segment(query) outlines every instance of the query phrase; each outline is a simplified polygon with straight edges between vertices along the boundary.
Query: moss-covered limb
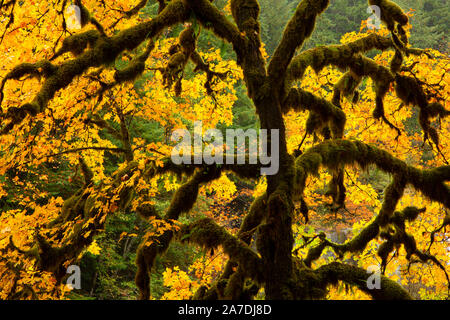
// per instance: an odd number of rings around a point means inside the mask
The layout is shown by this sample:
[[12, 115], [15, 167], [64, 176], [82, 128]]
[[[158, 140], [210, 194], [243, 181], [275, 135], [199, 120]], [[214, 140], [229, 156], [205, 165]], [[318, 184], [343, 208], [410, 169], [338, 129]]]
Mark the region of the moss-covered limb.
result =
[[313, 262], [320, 258], [324, 249], [328, 246], [327, 242], [323, 241], [321, 241], [318, 245], [313, 247], [309, 249], [305, 259], [303, 259], [303, 263], [306, 264], [304, 265], [310, 268]]
[[450, 208], [450, 190], [444, 182], [450, 180], [450, 166], [439, 167], [431, 170], [421, 170], [408, 166], [402, 161], [395, 158], [385, 151], [356, 141], [335, 140], [337, 141], [328, 141], [311, 148], [298, 158], [296, 162], [297, 172], [295, 182], [295, 191], [301, 198], [307, 175], [312, 174], [317, 174], [320, 166], [324, 166], [334, 171], [340, 166], [357, 164], [364, 168], [373, 163], [382, 170], [394, 176], [392, 183], [386, 188], [383, 204], [379, 215], [376, 220], [376, 224], [370, 224], [358, 237], [343, 245], [339, 245], [328, 242], [328, 245], [334, 248], [339, 252], [354, 251], [359, 251], [378, 234], [378, 227], [385, 227], [392, 223], [391, 219], [393, 215], [398, 202], [402, 195], [406, 185], [411, 185], [430, 199], [442, 203], [445, 207]]
[[[170, 2], [164, 10], [152, 20], [144, 22], [129, 28], [111, 37], [99, 36], [97, 30], [97, 38], [91, 49], [82, 51], [79, 56], [74, 59], [63, 62], [57, 67], [51, 75], [46, 78], [39, 91], [32, 102], [19, 107], [10, 107], [11, 111], [6, 113], [6, 118], [10, 120], [1, 130], [1, 134], [5, 134], [12, 130], [14, 126], [22, 122], [27, 114], [34, 115], [44, 111], [48, 103], [54, 96], [57, 91], [66, 87], [72, 82], [75, 77], [79, 76], [91, 67], [98, 67], [110, 64], [117, 58], [119, 54], [126, 50], [132, 50], [139, 46], [145, 39], [153, 37], [166, 27], [185, 21], [189, 19], [189, 11], [182, 0], [176, 0]], [[89, 42], [83, 38], [87, 36], [87, 32], [77, 40], [87, 43]]]
[[[285, 82], [285, 92], [288, 93], [294, 81], [302, 78], [307, 67], [310, 66], [317, 72], [318, 72], [328, 65], [333, 65], [345, 69], [353, 65], [355, 70], [361, 70], [363, 66], [357, 66], [363, 64], [368, 65], [368, 61], [361, 61], [362, 58], [358, 58], [360, 54], [364, 53], [372, 49], [376, 49], [385, 50], [393, 46], [392, 41], [388, 39], [375, 34], [370, 35], [347, 44], [339, 45], [319, 46], [319, 47], [307, 50], [294, 57], [287, 68]], [[377, 64], [374, 62], [370, 64], [371, 73], [377, 69]], [[362, 75], [369, 75], [369, 72], [366, 72]], [[357, 75], [361, 72], [354, 72]], [[385, 77], [387, 75], [379, 75]]]
[[317, 16], [325, 10], [329, 4], [329, 0], [302, 0], [297, 7], [293, 16], [286, 26], [279, 44], [276, 48], [268, 67], [268, 73], [272, 80], [273, 85], [277, 85], [279, 89], [283, 82], [284, 77], [290, 63], [295, 53], [296, 49], [300, 47], [311, 34], [314, 29]]
[[231, 0], [230, 4], [232, 16], [238, 27], [240, 31], [245, 33], [247, 37], [259, 47], [261, 44], [259, 37], [260, 31], [259, 18], [260, 8], [259, 4], [257, 0]]
[[193, 26], [190, 24], [179, 34], [178, 44], [172, 46], [169, 50], [170, 57], [165, 68], [156, 68], [162, 73], [163, 79], [163, 83], [169, 90], [174, 86], [176, 96], [180, 95], [182, 91], [181, 83], [183, 76], [184, 70], [190, 58], [196, 52], [197, 40], [200, 33], [196, 33]]
[[337, 106], [340, 107], [340, 101], [343, 96], [355, 103], [357, 102], [357, 92], [356, 90], [361, 82], [362, 78], [350, 71], [345, 73], [334, 86], [334, 94], [332, 102]]
[[86, 163], [83, 157], [81, 157], [80, 155], [79, 160], [81, 171], [83, 175], [85, 183], [85, 186], [87, 186], [91, 184], [94, 176], [93, 172]]
[[152, 38], [148, 43], [143, 53], [132, 59], [129, 64], [125, 68], [121, 70], [117, 70], [114, 75], [114, 78], [117, 83], [122, 83], [126, 81], [133, 81], [143, 73], [145, 69], [145, 63], [155, 46], [155, 43]]
[[[307, 111], [313, 112], [319, 116], [320, 124], [318, 125], [322, 127], [328, 125], [329, 125], [333, 139], [339, 139], [343, 137], [346, 120], [346, 115], [342, 110], [325, 99], [316, 96], [300, 88], [292, 88], [286, 100], [283, 105], [282, 113], [286, 113], [290, 110], [299, 111], [309, 110]], [[314, 132], [310, 132], [311, 135]]]
[[[391, 187], [400, 193], [403, 185], [411, 185], [430, 199], [442, 203], [445, 207], [450, 208], [450, 188], [444, 183], [450, 179], [450, 166], [443, 166], [429, 170], [422, 170], [409, 166], [404, 162], [394, 157], [387, 152], [376, 147], [358, 141], [336, 140], [323, 142], [311, 148], [297, 158], [295, 166], [296, 166], [295, 188], [299, 195], [302, 194], [306, 177], [310, 174], [317, 174], [320, 166], [326, 167], [332, 170], [338, 169], [339, 167], [357, 164], [363, 168], [373, 164], [383, 171], [396, 176]], [[390, 212], [390, 210], [387, 204], [385, 212]]]
[[379, 234], [380, 227], [378, 221], [379, 221], [378, 216], [369, 224], [359, 232], [356, 236], [342, 244], [335, 243], [327, 239], [323, 233], [320, 238], [320, 243], [316, 246], [312, 247], [308, 252], [303, 262], [307, 267], [311, 267], [312, 262], [313, 262], [320, 258], [325, 248], [330, 247], [336, 252], [339, 257], [343, 257], [344, 253], [349, 252], [362, 252], [370, 241], [376, 238]]
[[73, 54], [74, 56], [78, 56], [84, 52], [88, 48], [94, 48], [95, 44], [100, 37], [100, 33], [96, 30], [89, 30], [84, 32], [72, 35], [64, 39], [61, 48], [57, 51], [55, 53], [49, 60], [53, 60], [65, 53], [69, 52]]
[[[400, 71], [403, 58], [401, 52], [397, 49], [391, 64], [390, 69], [380, 65], [371, 59], [365, 57], [360, 54], [374, 48], [384, 50], [393, 46], [393, 41], [373, 34], [345, 45], [323, 46], [305, 51], [294, 58], [288, 68], [285, 83], [285, 98], [287, 99], [291, 93], [290, 88], [295, 80], [302, 78], [307, 67], [312, 66], [317, 73], [324, 67], [330, 64], [348, 70], [334, 87], [334, 93], [333, 102], [336, 106], [340, 106], [340, 99], [344, 96], [350, 97], [353, 103], [358, 100], [357, 88], [363, 77], [371, 77], [373, 81], [376, 95], [376, 104], [373, 114], [374, 118], [382, 120], [391, 128], [397, 131], [397, 138], [401, 133], [400, 129], [390, 122], [385, 116], [383, 100], [390, 87], [391, 83], [395, 82], [397, 96], [406, 104], [413, 104], [418, 105], [422, 112], [421, 122], [426, 138], [430, 137], [435, 145], [440, 145], [436, 130], [430, 126], [430, 119], [438, 115], [442, 117], [450, 114], [439, 103], [429, 104], [430, 97], [425, 94], [422, 88], [424, 84], [418, 83], [416, 79], [399, 75], [395, 72]], [[408, 51], [414, 54], [422, 54], [422, 51], [412, 49]]]
[[316, 300], [325, 299], [327, 292], [327, 285], [316, 272], [309, 267], [305, 265], [303, 261], [296, 257], [293, 257], [292, 262], [292, 267], [293, 271], [292, 278], [290, 281], [290, 287], [293, 294], [293, 299], [298, 300]]
[[408, 17], [398, 5], [392, 1], [388, 0], [368, 0], [369, 4], [378, 6], [381, 10], [381, 19], [386, 25], [388, 29], [392, 32], [394, 32], [396, 25], [405, 26], [408, 22]]
[[215, 34], [231, 43], [238, 56], [242, 55], [244, 50], [245, 38], [241, 35], [239, 30], [236, 25], [226, 18], [224, 14], [219, 11], [209, 0], [183, 0], [195, 13], [195, 17], [205, 28], [212, 29]]
[[242, 266], [239, 265], [236, 272], [232, 274], [223, 290], [223, 296], [220, 297], [220, 299], [231, 300], [252, 300], [254, 296], [258, 293], [260, 286], [256, 282], [249, 280], [246, 276], [247, 273]]
[[399, 6], [392, 1], [388, 0], [369, 0], [370, 5], [378, 6], [380, 11], [380, 18], [387, 27], [391, 32], [393, 44], [396, 49], [403, 52], [408, 56], [409, 53], [406, 47], [408, 43], [408, 39], [405, 31], [403, 27], [408, 23], [408, 17]]
[[[389, 69], [383, 66], [379, 65], [374, 61], [359, 54], [348, 57], [344, 57], [341, 59], [335, 60], [331, 54], [328, 58], [322, 59], [321, 52], [322, 47], [308, 50], [302, 58], [307, 60], [297, 60], [298, 65], [299, 76], [302, 76], [308, 65], [308, 59], [312, 59], [311, 61], [313, 68], [317, 68], [317, 71], [324, 67], [324, 63], [330, 63], [343, 68], [350, 68], [349, 72], [345, 73], [338, 83], [334, 86], [335, 92], [333, 102], [340, 106], [340, 100], [343, 95], [352, 96], [352, 102], [357, 100], [356, 90], [363, 77], [369, 76], [373, 79], [376, 96], [376, 106], [373, 113], [374, 118], [381, 119], [393, 129], [397, 130], [399, 136], [401, 131], [391, 123], [385, 116], [384, 109], [383, 100], [389, 89], [390, 85], [394, 80], [394, 76]], [[286, 78], [286, 87], [290, 86], [292, 79]]]
[[[174, 234], [173, 230], [167, 230], [161, 235], [155, 238], [151, 235], [145, 235], [141, 243], [138, 248], [136, 262], [138, 268], [135, 279], [136, 284], [140, 291], [140, 300], [146, 300], [150, 298], [150, 279], [149, 275], [153, 266], [156, 256], [165, 252], [169, 246], [173, 238]], [[168, 223], [179, 218], [184, 213], [189, 212], [196, 202], [200, 185], [214, 180], [220, 177], [222, 171], [213, 166], [204, 170], [197, 170], [193, 176], [176, 191], [173, 197], [165, 215], [164, 220]]]
[[[355, 236], [351, 239], [342, 244], [335, 243], [327, 239], [323, 236], [320, 243], [316, 246], [311, 248], [308, 252], [306, 257], [303, 261], [306, 266], [310, 267], [312, 262], [318, 259], [322, 254], [323, 250], [327, 247], [331, 247], [336, 252], [338, 256], [342, 258], [344, 254], [348, 252], [353, 253], [358, 252], [362, 252], [370, 241], [378, 237], [382, 226], [380, 222], [382, 218], [380, 215], [375, 218]], [[391, 216], [389, 223], [403, 224], [404, 229], [404, 221], [412, 221], [416, 219], [419, 214], [425, 211], [425, 208], [421, 209], [414, 207], [406, 207], [400, 212], [395, 212], [395, 214]]]
[[320, 267], [315, 271], [320, 278], [322, 283], [325, 283], [329, 285], [336, 285], [340, 280], [348, 284], [356, 287], [362, 291], [368, 294], [375, 300], [411, 300], [412, 298], [405, 289], [396, 282], [382, 275], [381, 274], [380, 288], [369, 289], [367, 283], [370, 273], [359, 267], [336, 262], [331, 263]]
[[220, 246], [222, 246], [225, 253], [230, 257], [231, 261], [238, 263], [241, 271], [239, 276], [251, 278], [260, 283], [264, 282], [265, 274], [261, 259], [256, 252], [245, 243], [225, 230], [226, 229], [218, 225], [211, 218], [203, 218], [187, 226], [183, 227], [180, 232], [180, 236], [183, 241], [188, 241], [199, 245], [207, 249], [214, 249]]
[[[244, 72], [244, 78], [248, 91], [248, 95], [251, 99], [262, 100], [270, 96], [270, 85], [267, 81], [265, 65], [265, 61], [260, 50], [261, 46], [258, 17], [259, 13], [259, 6], [256, 0], [236, 0], [231, 3], [232, 12], [239, 26], [239, 29], [222, 14], [216, 7], [206, 0], [185, 0], [194, 11], [196, 19], [206, 28], [211, 29], [220, 37], [226, 40], [232, 44], [237, 56], [237, 64], [241, 66]], [[273, 109], [279, 103], [268, 103]], [[262, 121], [264, 129], [269, 127]], [[256, 107], [259, 108], [260, 103], [256, 103]]]
[[399, 50], [395, 50], [395, 52], [394, 56], [390, 62], [390, 69], [393, 74], [394, 74], [398, 73], [401, 69], [401, 68], [403, 61], [403, 55]]
[[339, 257], [343, 257], [344, 253], [349, 252], [362, 252], [370, 241], [374, 239], [378, 236], [380, 228], [378, 224], [378, 217], [377, 217], [354, 237], [346, 242], [342, 244], [333, 242], [327, 239], [323, 233], [320, 238], [320, 243], [308, 250], [308, 252], [303, 262], [307, 267], [311, 267], [311, 264], [315, 261], [320, 258], [325, 248], [330, 247], [336, 252]]
[[393, 173], [393, 180], [386, 188], [384, 192], [384, 199], [379, 215], [379, 222], [378, 220], [379, 225], [383, 227], [387, 225], [391, 217], [394, 213], [396, 207], [403, 194], [406, 187], [407, 181], [403, 175], [397, 173]]
[[396, 73], [395, 80], [395, 90], [398, 97], [402, 100], [405, 105], [409, 105], [411, 104], [419, 107], [419, 123], [424, 133], [424, 143], [429, 137], [436, 146], [438, 151], [440, 152], [439, 145], [439, 137], [436, 129], [431, 126], [431, 120], [436, 117], [444, 118], [450, 115], [450, 111], [445, 109], [441, 103], [435, 102], [430, 103], [429, 100], [437, 97], [425, 93], [423, 87], [426, 83], [421, 83], [415, 78], [402, 75]]
[[42, 76], [46, 78], [49, 77], [56, 71], [57, 67], [47, 60], [43, 60], [36, 63], [23, 63], [16, 66], [9, 72], [5, 76], [2, 80], [0, 84], [0, 109], [1, 111], [1, 106], [3, 99], [4, 93], [3, 95], [3, 90], [5, 85], [8, 80], [19, 80], [23, 77], [28, 76], [32, 78], [36, 77], [40, 79]]
[[250, 244], [252, 236], [256, 229], [261, 223], [266, 215], [267, 203], [267, 196], [268, 195], [264, 194], [255, 199], [251, 205], [248, 213], [243, 220], [240, 228], [238, 232], [237, 236], [245, 242], [245, 243]]

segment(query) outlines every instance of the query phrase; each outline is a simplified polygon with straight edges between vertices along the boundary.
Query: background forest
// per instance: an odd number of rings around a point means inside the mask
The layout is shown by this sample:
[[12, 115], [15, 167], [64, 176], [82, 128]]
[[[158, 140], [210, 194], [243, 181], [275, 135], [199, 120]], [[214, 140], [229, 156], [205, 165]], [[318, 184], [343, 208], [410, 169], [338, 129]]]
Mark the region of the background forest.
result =
[[[136, 263], [136, 250], [149, 228], [156, 227], [134, 215], [132, 206], [126, 210], [119, 210], [107, 220], [104, 232], [95, 237], [94, 241], [82, 255], [79, 265], [82, 271], [81, 289], [68, 292], [67, 297], [71, 299], [136, 299], [139, 293], [135, 283]], [[311, 211], [310, 223], [305, 224], [300, 214], [294, 231], [297, 235], [296, 251], [303, 252], [316, 241], [314, 236], [324, 231], [331, 240], [342, 243], [371, 219], [383, 196], [383, 188], [390, 182], [390, 177], [377, 169], [361, 173], [349, 168], [346, 174], [350, 197], [345, 208], [334, 210], [327, 205], [326, 186], [318, 180], [311, 180], [308, 198]], [[418, 121], [418, 112], [413, 109], [395, 113], [398, 103], [392, 98], [386, 112], [396, 125], [404, 131], [398, 140], [394, 141], [396, 132], [373, 120], [369, 121], [362, 116], [369, 111], [374, 101], [369, 82], [363, 84], [359, 94], [362, 100], [360, 110], [347, 120], [349, 127], [355, 130], [355, 138], [363, 137], [388, 149], [407, 162], [425, 167], [440, 163], [449, 159], [449, 121], [441, 120], [441, 151], [428, 144], [421, 147], [421, 131]], [[15, 211], [31, 211], [30, 201], [39, 206], [48, 206], [51, 198], [57, 199], [56, 206], [64, 199], [70, 198], [84, 184], [82, 163], [75, 157], [71, 159], [57, 156], [55, 161], [49, 160], [40, 167], [40, 175], [10, 168], [0, 174], [0, 218], [5, 218], [5, 213]], [[195, 246], [173, 241], [165, 255], [158, 256], [151, 276], [151, 290], [153, 299], [187, 299], [202, 285], [207, 285], [216, 278], [224, 266], [225, 256], [221, 250], [208, 252]], [[413, 47], [433, 49], [433, 55], [439, 57], [437, 67], [432, 67], [425, 56], [418, 63], [424, 67], [417, 72], [422, 77], [429, 75], [439, 78], [439, 71], [448, 72], [450, 15], [448, 0], [395, 0], [410, 17], [410, 42]], [[265, 185], [264, 179], [258, 182], [237, 180], [233, 175], [226, 175], [212, 186], [203, 188], [194, 207], [184, 219], [193, 220], [201, 216], [213, 217], [233, 233], [240, 225], [242, 216]], [[326, 44], [337, 44], [352, 41], [368, 31], [363, 22], [368, 17], [366, 0], [334, 0], [318, 19], [314, 32], [305, 44], [303, 50]], [[224, 92], [217, 97], [219, 108], [222, 103], [232, 104], [229, 109], [224, 108], [216, 125], [218, 129], [233, 128], [259, 128], [257, 116], [244, 84], [235, 70], [236, 76], [222, 88]], [[261, 36], [269, 60], [274, 51], [287, 22], [295, 10], [298, 0], [259, 0], [261, 8]], [[130, 122], [129, 133], [138, 145], [146, 145], [165, 153], [160, 147], [169, 141], [173, 123], [161, 121], [163, 117], [153, 120], [136, 115]], [[439, 279], [422, 281], [399, 270], [392, 263], [387, 272], [398, 273], [398, 278], [413, 297], [424, 299], [441, 299], [446, 297], [446, 282], [444, 272]], [[209, 53], [204, 58], [220, 69], [223, 62], [236, 57], [231, 46], [215, 37], [208, 30], [202, 30], [198, 42], [199, 51]], [[158, 191], [152, 201], [157, 211], [166, 211], [178, 183], [175, 175], [157, 181], [152, 187]], [[309, 68], [301, 85], [326, 96], [323, 85], [339, 78], [339, 71], [328, 67], [317, 75]], [[146, 84], [162, 80], [157, 70], [149, 70], [133, 84], [131, 101], [156, 97], [155, 91], [148, 92]], [[305, 133], [306, 117], [298, 114], [289, 114], [286, 127], [293, 137], [288, 143], [290, 150], [297, 148]], [[116, 171], [123, 160], [114, 152], [104, 152], [101, 167], [106, 176]], [[330, 292], [330, 299], [365, 299], [364, 294], [344, 286], [338, 286]], [[178, 27], [167, 31], [167, 39], [156, 44], [162, 55], [183, 29]], [[98, 141], [109, 141], [111, 146], [121, 146], [121, 142], [106, 125], [98, 133]], [[150, 1], [142, 11], [141, 18], [155, 16], [158, 7], [156, 1]], [[369, 56], [386, 64], [390, 56], [373, 50]], [[185, 74], [195, 91], [194, 66], [188, 65]], [[319, 138], [308, 134], [301, 149], [312, 145]], [[430, 231], [443, 222], [439, 220], [422, 221]], [[448, 233], [435, 241], [444, 243], [439, 248], [445, 251]], [[417, 194], [408, 193], [404, 201], [421, 200]], [[185, 123], [192, 121], [186, 116], [180, 113], [178, 121]], [[214, 3], [221, 8], [227, 6], [227, 1], [219, 0]], [[429, 267], [415, 270], [416, 276], [422, 269], [424, 278]], [[324, 259], [333, 259], [331, 249]], [[389, 134], [391, 138], [389, 145], [384, 140]], [[414, 147], [415, 157], [408, 153]], [[88, 164], [93, 161], [86, 152]], [[346, 108], [350, 108], [351, 102], [345, 101]], [[409, 57], [412, 65], [417, 57]], [[427, 204], [431, 211], [434, 204]], [[257, 297], [265, 297], [262, 291]], [[364, 254], [375, 248], [368, 248]]]

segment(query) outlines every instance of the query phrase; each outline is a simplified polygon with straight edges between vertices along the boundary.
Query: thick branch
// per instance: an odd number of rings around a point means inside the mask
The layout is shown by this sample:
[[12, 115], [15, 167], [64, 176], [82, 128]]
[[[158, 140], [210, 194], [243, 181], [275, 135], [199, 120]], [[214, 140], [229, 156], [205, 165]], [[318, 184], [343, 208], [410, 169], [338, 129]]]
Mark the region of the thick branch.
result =
[[333, 285], [336, 285], [338, 281], [342, 281], [351, 285], [355, 286], [362, 291], [370, 295], [375, 300], [410, 300], [412, 299], [408, 292], [397, 283], [382, 275], [380, 275], [381, 279], [380, 288], [368, 289], [367, 282], [370, 275], [363, 269], [358, 267], [336, 262], [332, 262], [317, 269], [316, 271], [321, 278], [323, 282]]
[[196, 19], [201, 22], [204, 27], [211, 29], [221, 38], [226, 40], [233, 45], [234, 49], [238, 55], [242, 54], [244, 39], [237, 27], [230, 21], [226, 18], [224, 14], [219, 11], [210, 1], [206, 0], [185, 0], [189, 7], [194, 11]]
[[273, 84], [279, 85], [282, 84], [286, 71], [296, 51], [311, 34], [314, 29], [316, 17], [325, 10], [329, 3], [329, 0], [302, 0], [299, 4], [294, 15], [287, 25], [285, 29], [281, 40], [273, 55], [268, 67], [268, 73], [271, 78]]

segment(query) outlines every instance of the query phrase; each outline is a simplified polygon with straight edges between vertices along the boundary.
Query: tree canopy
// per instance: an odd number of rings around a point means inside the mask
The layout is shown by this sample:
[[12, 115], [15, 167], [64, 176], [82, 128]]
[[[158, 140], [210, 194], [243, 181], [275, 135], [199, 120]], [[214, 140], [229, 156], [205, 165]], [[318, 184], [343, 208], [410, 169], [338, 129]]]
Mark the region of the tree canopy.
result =
[[[437, 1], [426, 0], [419, 15], [389, 0], [353, 1], [349, 10], [365, 18], [353, 33], [344, 30], [338, 39], [322, 32], [320, 39], [314, 39], [316, 22], [323, 29], [331, 19], [345, 19], [335, 14], [339, 1], [319, 0], [284, 1], [242, 0], [219, 1], [199, 0], [118, 1], [96, 0], [0, 0], [0, 187], [0, 299], [62, 299], [70, 296], [67, 267], [89, 262], [87, 255], [116, 259], [116, 278], [123, 269], [136, 271], [130, 287], [136, 288], [138, 299], [189, 299], [336, 299], [347, 298], [398, 299], [444, 299], [450, 297], [449, 267], [450, 185], [449, 61], [444, 34], [426, 20], [443, 5]], [[170, 156], [175, 144], [171, 134], [178, 129], [192, 129], [199, 120], [203, 129], [267, 129], [269, 142], [277, 144], [278, 171], [272, 175], [260, 174], [265, 163], [211, 163], [193, 161], [177, 165]], [[183, 254], [200, 247], [201, 257], [166, 267], [159, 280], [168, 289], [163, 293], [154, 291], [159, 259], [165, 254], [174, 261], [173, 246]], [[410, 40], [415, 18], [437, 41]], [[382, 25], [377, 29], [369, 28], [367, 6], [379, 6]], [[368, 270], [375, 265], [381, 274], [379, 288], [368, 286]], [[345, 229], [346, 241], [332, 238], [333, 231]], [[195, 160], [197, 150], [193, 147], [187, 158]], [[232, 202], [252, 200], [246, 207]], [[125, 260], [132, 250], [134, 263]], [[200, 152], [213, 144], [203, 142]], [[415, 48], [417, 41], [429, 48]], [[234, 151], [228, 148], [222, 159]]]

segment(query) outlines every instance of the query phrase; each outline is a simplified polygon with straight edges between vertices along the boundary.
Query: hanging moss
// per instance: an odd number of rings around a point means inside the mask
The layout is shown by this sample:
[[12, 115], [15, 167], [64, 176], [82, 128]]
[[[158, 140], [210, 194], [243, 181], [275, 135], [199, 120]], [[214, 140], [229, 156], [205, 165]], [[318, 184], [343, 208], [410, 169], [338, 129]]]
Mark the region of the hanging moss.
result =
[[424, 133], [424, 139], [425, 141], [429, 136], [437, 148], [439, 152], [439, 137], [436, 129], [431, 126], [431, 119], [437, 116], [443, 118], [450, 115], [450, 111], [448, 111], [438, 102], [429, 103], [428, 98], [418, 81], [411, 77], [396, 74], [395, 79], [395, 88], [397, 96], [402, 100], [405, 105], [411, 104], [420, 107], [419, 118], [419, 123]]
[[395, 88], [397, 96], [406, 104], [411, 104], [419, 106], [421, 108], [425, 108], [427, 104], [427, 99], [425, 94], [415, 79], [410, 77], [399, 75], [401, 74], [396, 74], [395, 79]]
[[262, 267], [260, 259], [256, 253], [242, 241], [227, 232], [224, 228], [219, 226], [210, 218], [203, 218], [187, 226], [183, 227], [179, 234], [182, 241], [187, 241], [195, 243], [203, 247], [208, 250], [217, 248], [218, 246], [222, 246], [225, 253], [229, 256], [231, 260], [237, 262], [241, 268], [242, 274], [240, 271], [236, 277], [244, 277], [239, 279], [241, 280], [250, 277], [260, 283], [264, 280]]
[[[140, 299], [149, 299], [150, 295], [150, 281], [149, 274], [153, 266], [156, 256], [165, 252], [173, 238], [174, 234], [172, 230], [168, 230], [155, 239], [145, 236], [138, 248], [136, 262], [138, 269], [136, 276], [136, 283], [140, 291]], [[215, 167], [209, 167], [204, 170], [197, 170], [193, 176], [176, 191], [172, 199], [169, 207], [164, 217], [165, 221], [168, 223], [173, 220], [177, 220], [181, 214], [186, 213], [193, 207], [197, 198], [200, 184], [209, 182], [220, 177], [222, 171]]]
[[261, 223], [263, 221], [266, 214], [267, 195], [265, 194], [254, 200], [249, 209], [249, 213], [245, 217], [242, 222], [240, 229], [238, 233], [238, 237], [242, 239], [245, 243], [250, 244], [251, 239], [254, 231]]
[[346, 120], [345, 114], [342, 110], [326, 100], [318, 97], [302, 89], [294, 88], [290, 92], [284, 104], [283, 113], [287, 113], [290, 110], [300, 111], [309, 110], [310, 114], [307, 121], [307, 133], [311, 134], [315, 132], [319, 132], [324, 128], [329, 126], [331, 130], [331, 136], [334, 138], [341, 138], [343, 137]]
[[370, 164], [374, 164], [384, 171], [393, 174], [394, 179], [390, 185], [385, 189], [384, 200], [380, 213], [379, 226], [385, 226], [388, 224], [390, 217], [394, 214], [395, 208], [404, 191], [405, 186], [408, 184], [412, 185], [415, 189], [420, 191], [428, 198], [441, 203], [448, 208], [450, 208], [450, 189], [444, 183], [450, 176], [450, 171], [448, 166], [441, 167], [430, 170], [421, 170], [408, 166], [402, 161], [393, 157], [387, 152], [366, 144], [357, 141], [337, 140], [323, 142], [311, 148], [297, 158], [295, 163], [296, 173], [294, 183], [294, 190], [297, 197], [301, 198], [305, 185], [306, 177], [311, 174], [316, 175], [320, 166], [328, 167], [332, 172], [338, 172], [341, 167], [356, 164], [363, 168], [367, 167]]
[[357, 87], [360, 85], [362, 78], [349, 71], [347, 72], [346, 72], [334, 86], [334, 90], [338, 90], [340, 95], [344, 97], [346, 97], [354, 103], [356, 103], [355, 99], [355, 95]]
[[83, 157], [79, 157], [79, 160], [81, 171], [83, 175], [85, 183], [85, 186], [87, 186], [92, 183], [92, 178], [93, 180], [94, 175], [92, 171], [88, 166], [84, 160]]

